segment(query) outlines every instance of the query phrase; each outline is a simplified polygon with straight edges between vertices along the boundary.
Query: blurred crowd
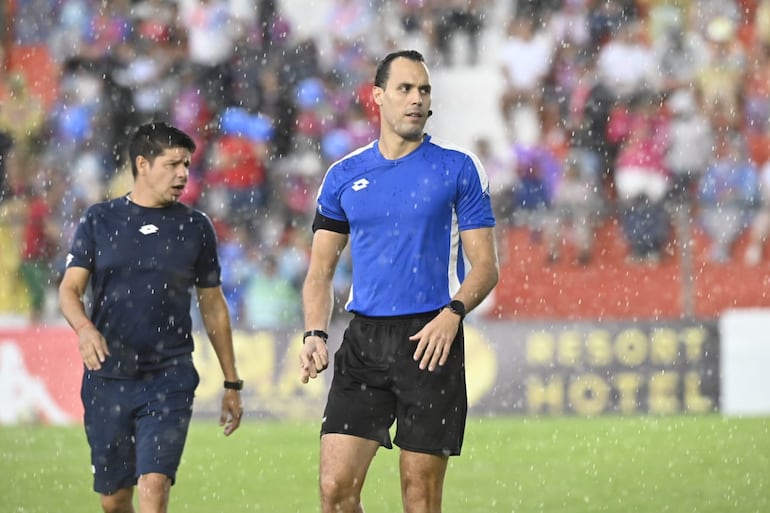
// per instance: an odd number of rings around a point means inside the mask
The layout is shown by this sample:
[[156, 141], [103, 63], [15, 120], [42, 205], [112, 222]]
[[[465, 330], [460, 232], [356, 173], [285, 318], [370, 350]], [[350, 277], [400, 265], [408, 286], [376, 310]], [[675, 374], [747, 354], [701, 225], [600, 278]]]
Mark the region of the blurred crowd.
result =
[[500, 217], [526, 225], [549, 246], [549, 260], [556, 261], [565, 242], [576, 245], [579, 263], [586, 264], [592, 257], [594, 230], [606, 215], [613, 215], [620, 226], [631, 262], [656, 264], [668, 253], [677, 228], [693, 226], [708, 235], [710, 260], [719, 263], [732, 259], [736, 241], [749, 229], [751, 241], [743, 258], [749, 266], [760, 262], [768, 226], [767, 202], [770, 195], [770, 169], [767, 165], [770, 136], [770, 2], [763, 0], [646, 1], [568, 0], [521, 3], [529, 7], [508, 22], [506, 39], [498, 53], [505, 86], [500, 102], [501, 116], [511, 125], [515, 174], [503, 163], [495, 191]]
[[[499, 225], [531, 229], [533, 239], [548, 245], [549, 262], [561, 259], [566, 244], [576, 246], [580, 266], [592, 264], [596, 226], [611, 216], [619, 221], [631, 263], [655, 264], [665, 257], [678, 218], [697, 225], [710, 237], [710, 256], [716, 263], [739, 257], [749, 266], [761, 262], [770, 217], [770, 0], [518, 0], [504, 7], [491, 0], [327, 0], [321, 4], [323, 30], [309, 35], [287, 16], [285, 0], [13, 0], [3, 14], [12, 30], [3, 49], [7, 56], [9, 45], [45, 47], [58, 71], [55, 99], [49, 102], [29, 92], [29, 77], [4, 66], [0, 83], [0, 224], [19, 236], [18, 276], [28, 291], [32, 321], [40, 320], [62, 267], [74, 227], [86, 205], [130, 191], [131, 177], [124, 150], [128, 135], [139, 123], [163, 118], [191, 134], [198, 144], [184, 201], [205, 211], [213, 220], [220, 239], [224, 288], [238, 328], [257, 329], [300, 325], [299, 291], [307, 262], [315, 194], [328, 164], [377, 136], [378, 113], [369, 96], [376, 61], [389, 51], [408, 47], [423, 51], [431, 69], [491, 65], [500, 71], [499, 119], [507, 134], [503, 149], [481, 135], [472, 148], [486, 165]], [[350, 262], [343, 257], [336, 287], [339, 299], [347, 295]], [[734, 255], [734, 243], [747, 232], [751, 240], [744, 255]], [[501, 35], [493, 48], [482, 45], [491, 30]]]

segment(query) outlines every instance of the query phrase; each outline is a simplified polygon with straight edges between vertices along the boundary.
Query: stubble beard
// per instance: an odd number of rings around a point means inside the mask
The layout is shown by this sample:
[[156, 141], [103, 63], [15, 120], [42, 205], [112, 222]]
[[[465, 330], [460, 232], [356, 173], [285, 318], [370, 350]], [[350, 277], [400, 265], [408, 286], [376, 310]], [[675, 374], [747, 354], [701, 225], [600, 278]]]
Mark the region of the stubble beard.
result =
[[423, 135], [424, 125], [420, 125], [419, 127], [408, 126], [404, 126], [404, 129], [400, 131], [399, 135], [405, 140], [412, 142], [416, 142], [421, 140]]

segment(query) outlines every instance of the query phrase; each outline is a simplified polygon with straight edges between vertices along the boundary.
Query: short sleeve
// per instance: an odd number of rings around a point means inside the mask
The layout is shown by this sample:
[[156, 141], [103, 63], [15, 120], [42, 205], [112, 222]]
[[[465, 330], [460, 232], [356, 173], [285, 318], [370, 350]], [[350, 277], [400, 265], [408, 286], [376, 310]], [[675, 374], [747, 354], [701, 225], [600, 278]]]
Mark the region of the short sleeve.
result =
[[201, 246], [199, 256], [195, 268], [195, 283], [196, 287], [205, 288], [215, 287], [221, 285], [221, 267], [217, 251], [217, 243], [216, 234], [212, 223], [206, 215], [200, 213], [201, 239]]

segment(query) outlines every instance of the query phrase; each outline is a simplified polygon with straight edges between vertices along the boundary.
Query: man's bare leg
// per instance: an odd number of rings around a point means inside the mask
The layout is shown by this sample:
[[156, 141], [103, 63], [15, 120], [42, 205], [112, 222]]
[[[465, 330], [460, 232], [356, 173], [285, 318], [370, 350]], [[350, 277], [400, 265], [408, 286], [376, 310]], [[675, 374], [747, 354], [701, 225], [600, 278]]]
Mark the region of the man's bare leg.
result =
[[140, 476], [137, 484], [139, 503], [139, 513], [166, 513], [168, 508], [171, 484], [171, 480], [168, 476], [158, 473], [149, 473]]
[[363, 513], [363, 507], [361, 503], [361, 492], [368, 469], [375, 454], [380, 444], [374, 441], [348, 435], [338, 434], [326, 434], [321, 437], [319, 480], [322, 510], [323, 513]]
[[402, 499], [405, 513], [441, 513], [443, 486], [448, 462], [448, 457], [402, 450], [400, 456], [400, 467]]
[[111, 494], [101, 494], [100, 497], [102, 508], [105, 513], [135, 513], [132, 502], [134, 487], [130, 487], [128, 488], [122, 488]]

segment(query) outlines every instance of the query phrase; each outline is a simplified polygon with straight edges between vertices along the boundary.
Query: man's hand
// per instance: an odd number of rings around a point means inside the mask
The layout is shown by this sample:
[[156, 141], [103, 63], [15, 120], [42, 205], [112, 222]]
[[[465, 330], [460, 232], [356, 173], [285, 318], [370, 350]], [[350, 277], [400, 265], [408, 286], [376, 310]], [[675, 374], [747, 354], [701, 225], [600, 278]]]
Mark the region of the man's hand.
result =
[[310, 378], [315, 379], [321, 372], [327, 368], [329, 363], [328, 350], [327, 346], [323, 339], [317, 336], [306, 337], [300, 355], [300, 362], [301, 366], [300, 379], [303, 384], [308, 383]]
[[418, 332], [408, 339], [418, 343], [413, 357], [415, 361], [419, 361], [419, 369], [424, 370], [434, 371], [437, 366], [443, 366], [448, 359], [451, 347], [457, 334], [460, 324], [460, 317], [445, 307]]
[[110, 354], [108, 348], [106, 340], [93, 324], [90, 324], [81, 328], [78, 333], [79, 339], [79, 351], [87, 370], [94, 371], [101, 369], [101, 365]]
[[229, 436], [239, 427], [243, 413], [243, 408], [240, 391], [232, 389], [225, 389], [222, 401], [221, 413], [219, 421], [219, 425], [224, 427], [224, 432], [225, 436]]

